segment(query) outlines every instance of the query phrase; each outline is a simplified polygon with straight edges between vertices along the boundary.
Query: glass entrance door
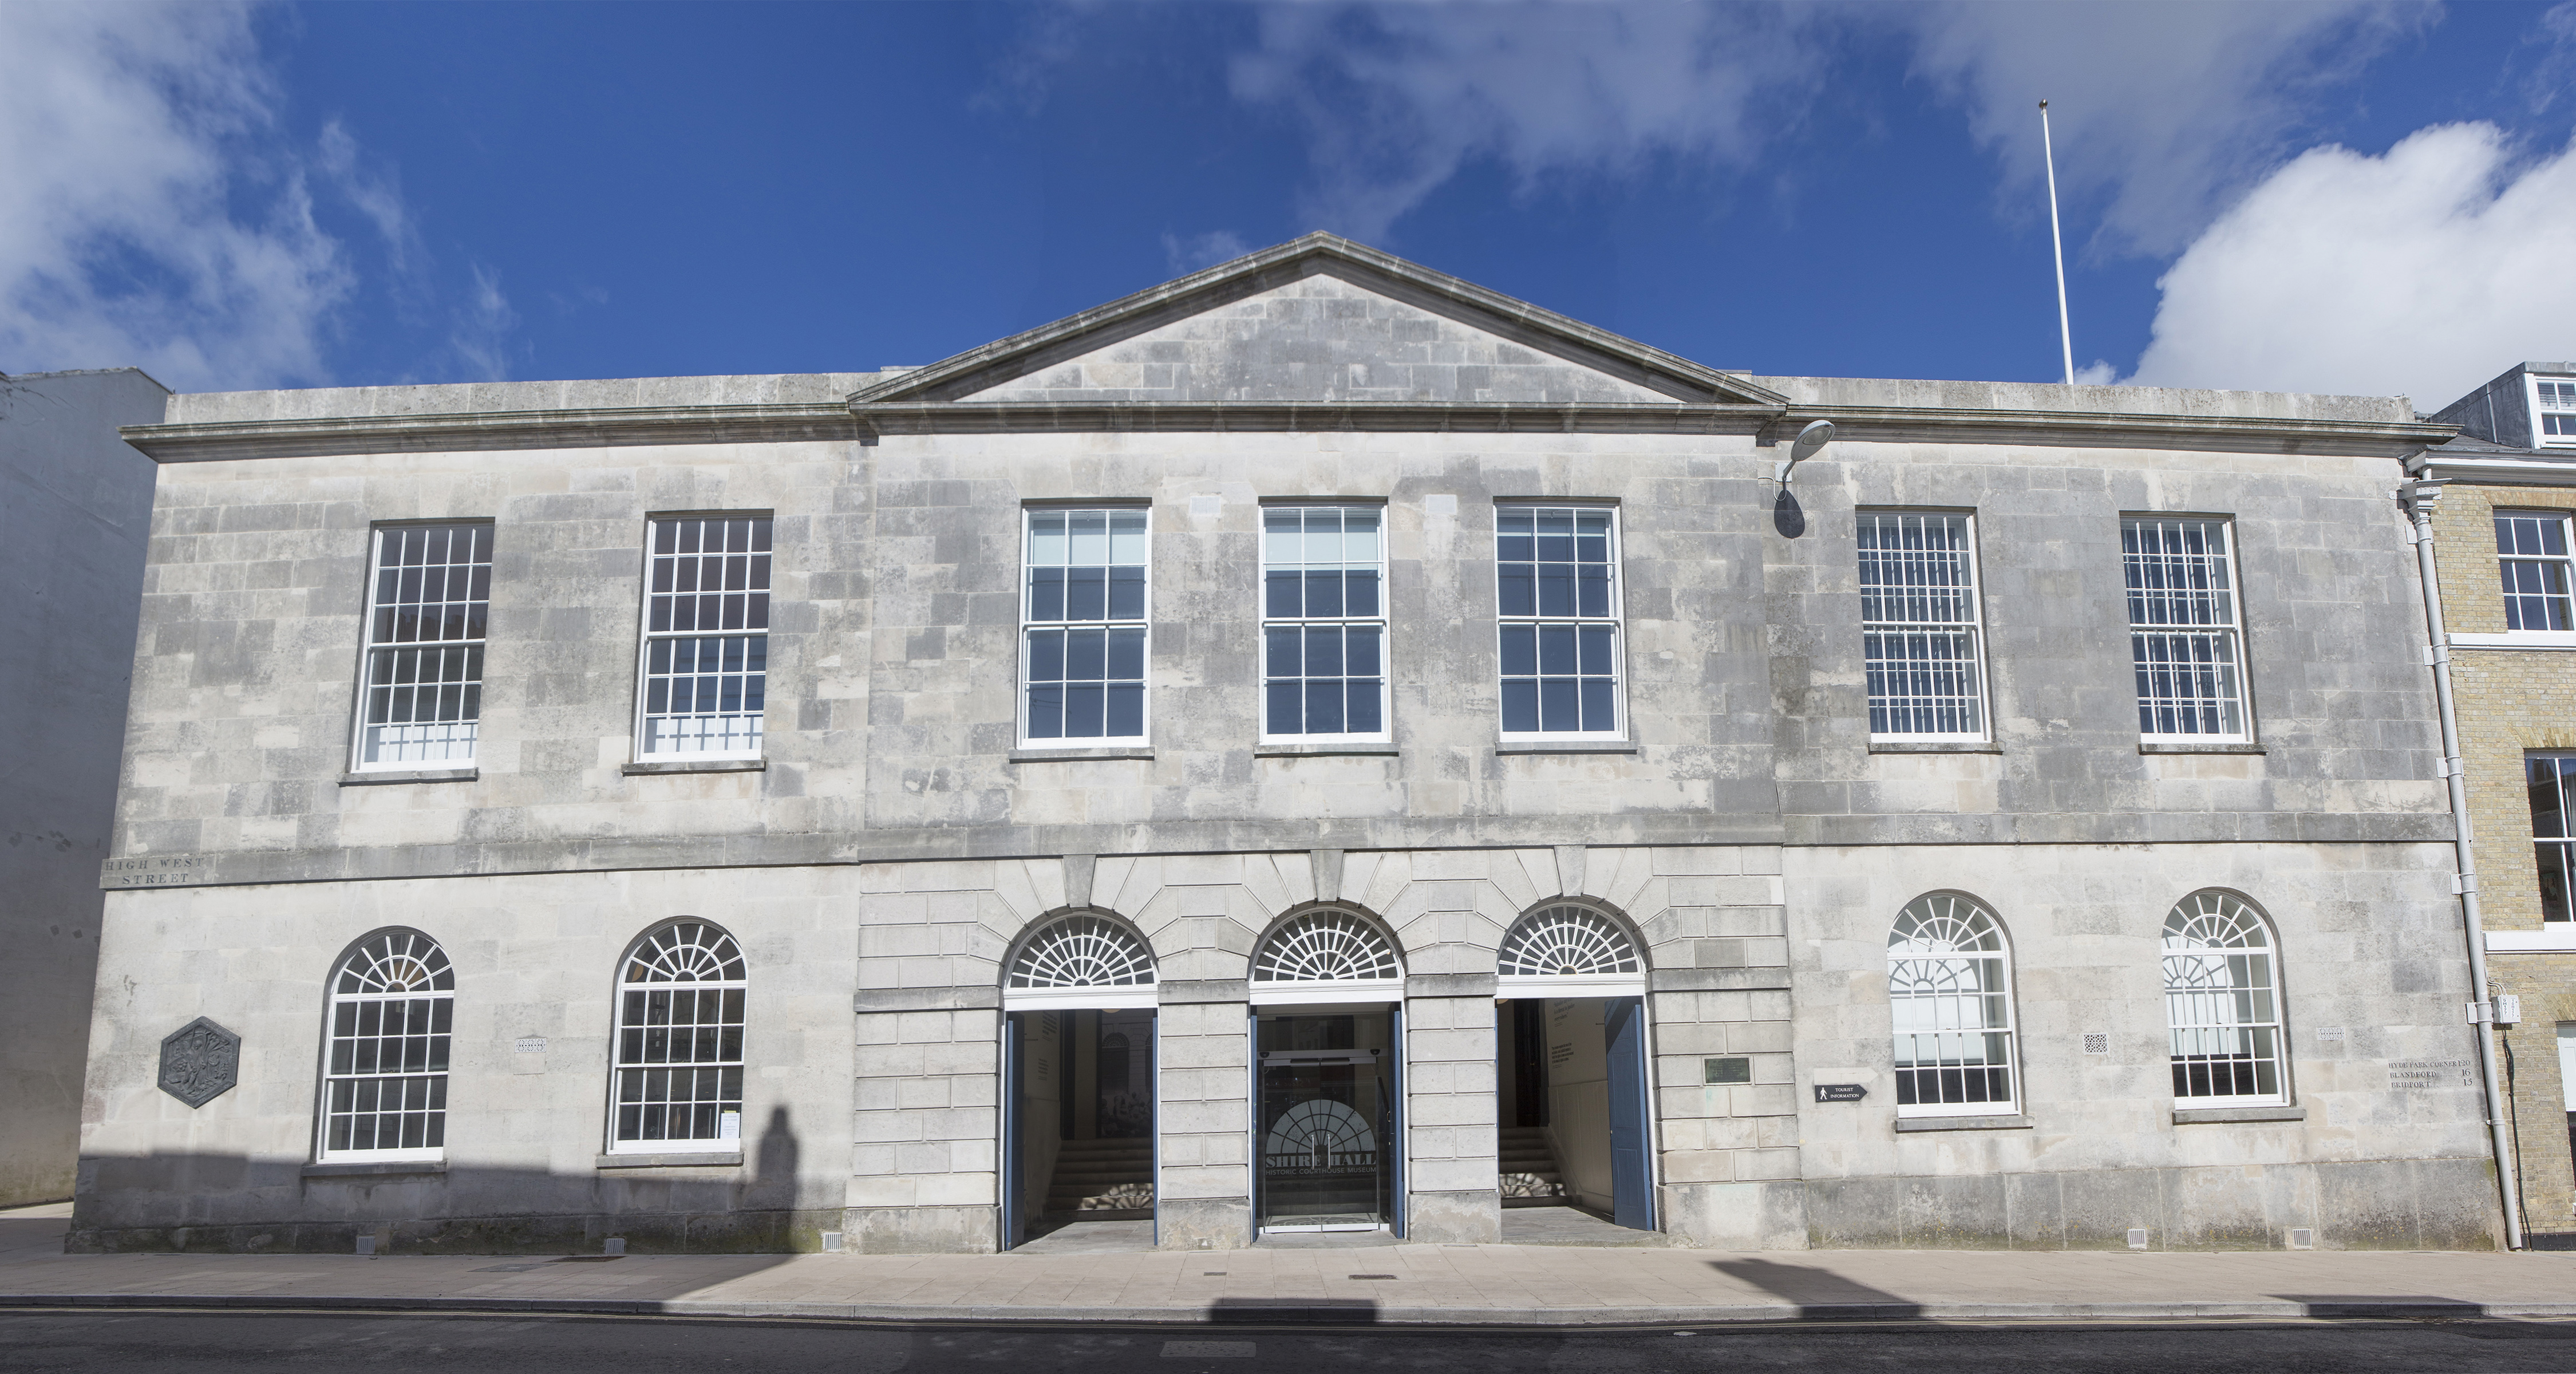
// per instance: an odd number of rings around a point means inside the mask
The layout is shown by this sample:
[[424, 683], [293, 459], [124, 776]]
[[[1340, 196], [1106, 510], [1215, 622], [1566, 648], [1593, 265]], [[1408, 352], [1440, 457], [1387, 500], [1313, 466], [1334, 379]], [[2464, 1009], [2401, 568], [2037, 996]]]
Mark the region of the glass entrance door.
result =
[[1261, 1134], [1257, 1206], [1263, 1231], [1373, 1230], [1390, 1224], [1395, 1144], [1391, 1017], [1385, 1009], [1367, 1012], [1263, 1014], [1259, 1021]]

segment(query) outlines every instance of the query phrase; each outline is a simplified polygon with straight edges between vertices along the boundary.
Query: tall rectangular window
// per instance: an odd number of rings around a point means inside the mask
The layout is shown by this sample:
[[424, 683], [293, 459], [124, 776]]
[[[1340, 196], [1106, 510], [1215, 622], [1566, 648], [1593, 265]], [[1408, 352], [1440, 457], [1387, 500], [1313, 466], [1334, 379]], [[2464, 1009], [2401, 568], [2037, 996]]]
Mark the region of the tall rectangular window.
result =
[[384, 527], [375, 530], [370, 615], [356, 767], [361, 770], [471, 764], [475, 758], [492, 566], [493, 528], [488, 522]]
[[1965, 514], [1886, 512], [1861, 512], [1856, 518], [1870, 734], [1882, 739], [1983, 739], [1986, 731], [1983, 703], [1981, 624], [1971, 517]]
[[1038, 744], [1101, 740], [1142, 741], [1146, 736], [1145, 670], [1148, 635], [1149, 512], [1139, 508], [1079, 509], [1043, 508], [1026, 511], [1023, 739]]
[[1387, 734], [1386, 711], [1383, 507], [1373, 506], [1263, 507], [1264, 734], [1270, 737], [1381, 739]]
[[2543, 922], [2563, 922], [2571, 920], [2571, 891], [2576, 891], [2576, 754], [2533, 754], [2526, 757], [2528, 792], [2536, 857]]
[[2141, 736], [2242, 741], [2249, 738], [2242, 665], [2239, 599], [2233, 585], [2230, 525], [2226, 520], [2135, 517], [2122, 520], [2123, 561]]
[[1621, 619], [1616, 512], [1613, 508], [1504, 504], [1496, 511], [1501, 729], [1505, 736], [1619, 735], [1624, 727], [1620, 697]]
[[2549, 512], [2498, 512], [2494, 518], [2507, 631], [2566, 631], [2576, 627], [2576, 616], [2571, 616], [2570, 589], [2570, 546], [2566, 514]]
[[772, 560], [772, 520], [766, 517], [712, 516], [653, 519], [647, 581], [637, 752], [639, 758], [758, 758], [762, 748]]

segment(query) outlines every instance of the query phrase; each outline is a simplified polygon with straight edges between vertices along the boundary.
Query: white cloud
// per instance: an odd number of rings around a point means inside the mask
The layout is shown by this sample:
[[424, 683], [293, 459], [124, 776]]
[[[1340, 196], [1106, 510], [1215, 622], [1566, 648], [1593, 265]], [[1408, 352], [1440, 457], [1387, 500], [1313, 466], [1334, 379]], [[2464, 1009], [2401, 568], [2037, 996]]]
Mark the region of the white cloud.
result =
[[1973, 137], [2004, 164], [2011, 204], [2031, 205], [2041, 165], [2035, 102], [2051, 97], [2067, 193], [2104, 203], [2101, 246], [2112, 252], [2171, 253], [2308, 134], [2318, 106], [2398, 37], [2436, 16], [2433, 0], [2272, 0], [2259, 4], [2134, 0], [2036, 5], [1950, 0], [1934, 4], [1284, 4], [1263, 10], [1257, 48], [1233, 62], [1231, 84], [1238, 99], [1291, 110], [1306, 127], [1314, 176], [1302, 209], [1309, 224], [1373, 240], [1475, 158], [1498, 160], [1529, 190], [1554, 177], [1623, 176], [1666, 154], [1721, 166], [1750, 167], [1794, 132], [1818, 99], [1867, 102], [1870, 92], [1833, 83], [1867, 40], [1894, 35], [1912, 44], [1913, 71], [1967, 110]]
[[1239, 235], [1226, 229], [1184, 238], [1167, 232], [1162, 237], [1168, 269], [1176, 275], [1185, 275], [1244, 255], [1252, 250]]
[[1290, 109], [1307, 125], [1315, 180], [1300, 206], [1307, 225], [1373, 241], [1474, 157], [1494, 157], [1510, 168], [1527, 191], [1551, 175], [1618, 175], [1661, 153], [1740, 163], [1756, 155], [1771, 93], [1814, 82], [1819, 67], [1804, 38], [1814, 11], [1777, 6], [1494, 4], [1270, 7], [1261, 16], [1259, 49], [1235, 59], [1230, 82], [1238, 99]]
[[2072, 199], [2101, 199], [2101, 248], [2161, 256], [2177, 251], [2225, 205], [2312, 133], [2317, 108], [2394, 40], [2435, 19], [2439, 9], [2428, 0], [2266, 0], [2262, 3], [2067, 3], [2042, 5], [1948, 0], [1899, 13], [1916, 33], [1915, 68], [1967, 106], [1972, 136], [2005, 164], [2007, 195], [2037, 213], [2043, 160], [2036, 102], [2049, 98], [2061, 193]]
[[343, 200], [376, 229], [400, 290], [425, 258], [394, 180], [368, 163], [354, 138], [334, 122], [311, 147], [297, 145], [280, 126], [281, 94], [259, 49], [250, 5], [219, 0], [89, 4], [0, 2], [0, 244], [0, 371], [139, 365], [175, 388], [249, 387], [327, 381], [335, 322], [360, 281], [349, 246], [315, 221], [316, 193]]
[[450, 348], [465, 377], [474, 380], [502, 380], [508, 378], [519, 349], [514, 337], [519, 318], [502, 291], [498, 272], [478, 262], [471, 266], [474, 288], [467, 302], [459, 308], [450, 338]]
[[2143, 384], [2409, 395], [2426, 411], [2445, 405], [2520, 360], [2576, 355], [2576, 273], [2568, 269], [2569, 226], [2576, 223], [2576, 147], [2521, 161], [2501, 131], [2485, 123], [2465, 123], [2422, 129], [2377, 157], [2338, 147], [2316, 148], [2278, 170], [2209, 228], [2166, 272], [2152, 338], [2132, 379]]

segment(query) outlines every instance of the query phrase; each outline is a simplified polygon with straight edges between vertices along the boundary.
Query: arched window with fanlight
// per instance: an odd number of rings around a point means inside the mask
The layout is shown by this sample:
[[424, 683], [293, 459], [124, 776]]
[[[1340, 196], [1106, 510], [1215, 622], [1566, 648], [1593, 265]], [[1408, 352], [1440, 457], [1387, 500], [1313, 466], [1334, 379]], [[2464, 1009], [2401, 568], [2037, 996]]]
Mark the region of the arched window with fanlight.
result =
[[454, 972], [447, 957], [432, 938], [414, 931], [386, 931], [366, 938], [339, 963], [331, 982], [320, 1158], [324, 1160], [427, 1160], [443, 1157], [454, 1006]]
[[2162, 931], [2162, 965], [2170, 1034], [2173, 1089], [2177, 1107], [2287, 1105], [2288, 1097], [2282, 1053], [2281, 1012], [2274, 942], [2265, 919], [2246, 902], [2230, 893], [2212, 890], [2191, 894], [2169, 912]]
[[739, 1142], [743, 1107], [746, 962], [734, 938], [712, 923], [684, 918], [649, 931], [624, 958], [619, 977], [612, 1150], [668, 1153], [675, 1144]]
[[1889, 936], [1889, 983], [1898, 1115], [1926, 1116], [2011, 1114], [2019, 1110], [2009, 944], [2000, 923], [1979, 901], [1963, 894], [1944, 892], [1920, 896], [1902, 909]]

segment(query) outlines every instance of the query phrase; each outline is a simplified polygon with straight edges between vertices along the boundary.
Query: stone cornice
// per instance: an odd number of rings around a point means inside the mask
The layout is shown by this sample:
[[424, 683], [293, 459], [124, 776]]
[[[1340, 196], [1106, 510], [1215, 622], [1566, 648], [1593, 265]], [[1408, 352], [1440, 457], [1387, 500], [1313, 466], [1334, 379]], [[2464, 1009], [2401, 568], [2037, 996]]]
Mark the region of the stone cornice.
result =
[[[780, 404], [466, 413], [127, 426], [120, 432], [132, 446], [163, 463], [306, 456], [847, 440], [919, 434], [1300, 432], [1758, 434], [1770, 445], [1816, 418], [1835, 421], [1839, 441], [1996, 443], [2405, 457], [2452, 437], [2453, 427], [2432, 424], [2075, 412], [1657, 403], [1515, 404], [1374, 402], [1074, 403], [893, 402], [870, 404]], [[2528, 484], [2576, 483], [2576, 466], [2506, 460], [2435, 460], [2439, 475]]]
[[1218, 403], [899, 402], [851, 405], [850, 412], [862, 429], [879, 434], [1127, 432], [1161, 433], [1344, 431], [1456, 433], [1549, 433], [1743, 434], [1757, 432], [1782, 412], [1778, 406], [1605, 403], [1222, 402]]
[[2536, 487], [2576, 487], [2576, 461], [2555, 461], [2493, 455], [2447, 455], [2431, 450], [2409, 465], [2410, 476], [2450, 481], [2458, 484]]
[[675, 444], [733, 444], [855, 439], [859, 433], [846, 406], [838, 403], [727, 405], [461, 413], [125, 426], [120, 432], [129, 444], [161, 463], [382, 453], [545, 449]]
[[2318, 454], [2402, 458], [2457, 435], [2456, 427], [2425, 422], [2391, 422], [2208, 415], [2177, 415], [2110, 412], [1800, 405], [1787, 407], [1765, 443], [1784, 440], [1810, 421], [1830, 419], [1836, 426], [1835, 442], [1950, 442]]
[[[1402, 824], [1392, 832], [1351, 823], [1288, 836], [1276, 827], [1189, 825], [1152, 829], [1121, 825], [1048, 827], [993, 826], [967, 835], [948, 830], [613, 837], [574, 841], [482, 841], [397, 847], [249, 850], [124, 856], [104, 863], [100, 887], [120, 891], [243, 885], [651, 870], [829, 866], [1058, 856], [1079, 853], [1172, 854], [1231, 852], [1310, 852], [1315, 847], [1353, 850], [1529, 848], [1578, 829], [1582, 816]], [[2354, 814], [2267, 812], [1916, 817], [1847, 816], [1719, 817], [1683, 812], [1630, 817], [1630, 847], [1718, 845], [1855, 847], [2026, 844], [2251, 843], [2446, 843], [2451, 821], [2446, 812]]]

